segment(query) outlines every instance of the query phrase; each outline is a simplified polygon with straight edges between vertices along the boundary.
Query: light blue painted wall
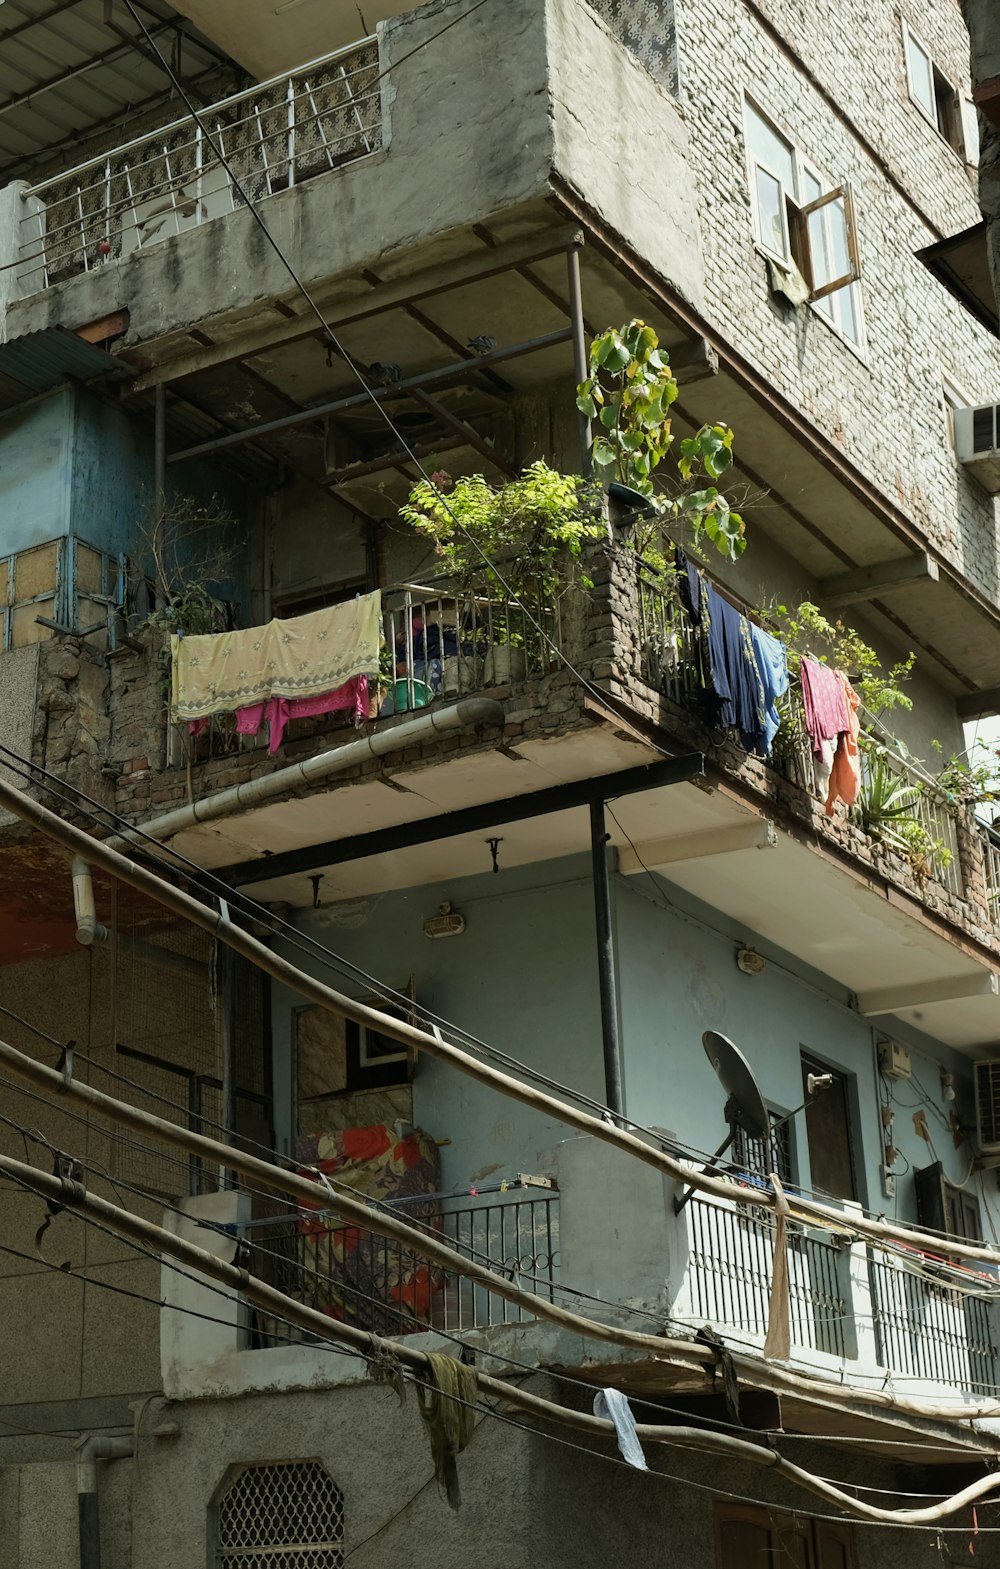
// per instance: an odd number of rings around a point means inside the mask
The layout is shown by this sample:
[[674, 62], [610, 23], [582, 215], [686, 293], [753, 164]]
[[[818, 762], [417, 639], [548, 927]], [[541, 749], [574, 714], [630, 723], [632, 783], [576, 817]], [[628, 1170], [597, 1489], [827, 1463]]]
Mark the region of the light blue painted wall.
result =
[[[700, 1150], [714, 1150], [725, 1136], [724, 1095], [703, 1051], [701, 1032], [714, 1028], [733, 1039], [750, 1061], [764, 1096], [775, 1109], [790, 1111], [802, 1101], [800, 1055], [803, 1050], [850, 1078], [854, 1105], [854, 1152], [862, 1202], [905, 1220], [917, 1219], [910, 1168], [931, 1165], [939, 1155], [950, 1178], [960, 1180], [968, 1176], [971, 1150], [968, 1142], [957, 1151], [944, 1121], [948, 1110], [941, 1096], [941, 1069], [955, 1074], [958, 1114], [969, 1125], [974, 1117], [969, 1061], [945, 1046], [886, 1017], [878, 1032], [851, 1007], [847, 991], [711, 908], [655, 878], [618, 878], [617, 914], [627, 1110], [639, 1120], [668, 1128]], [[875, 1066], [875, 1034], [888, 1033], [910, 1049], [914, 1070], [932, 1105], [924, 1108], [937, 1155], [914, 1131], [912, 1115], [924, 1103], [917, 1082], [892, 1084], [895, 1144], [902, 1151], [895, 1200], [883, 1196], [880, 1175], [879, 1083]], [[792, 1122], [796, 1172], [803, 1187], [811, 1183], [804, 1117], [798, 1115]], [[742, 942], [754, 947], [768, 960], [763, 974], [749, 977], [738, 970], [734, 955]]]
[[[881, 1021], [911, 1052], [915, 1070], [933, 1105], [926, 1112], [937, 1155], [915, 1133], [911, 1119], [922, 1094], [916, 1083], [895, 1084], [895, 1142], [902, 1152], [895, 1202], [883, 1196], [879, 1177], [881, 1128], [872, 1026], [851, 1009], [848, 993], [713, 910], [657, 881], [616, 877], [614, 886], [627, 1111], [639, 1122], [672, 1130], [685, 1144], [711, 1151], [724, 1138], [723, 1095], [700, 1045], [703, 1030], [714, 1027], [731, 1036], [749, 1057], [767, 1100], [784, 1112], [801, 1102], [800, 1052], [805, 1049], [851, 1079], [860, 1197], [873, 1209], [915, 1220], [911, 1167], [929, 1166], [939, 1154], [953, 1181], [967, 1176], [971, 1147], [954, 1148], [940, 1091], [941, 1068], [955, 1073], [962, 1122], [973, 1122], [969, 1061], [919, 1033]], [[301, 926], [345, 959], [398, 989], [414, 974], [419, 1002], [552, 1077], [602, 1101], [604, 1083], [589, 861], [580, 857], [337, 905], [300, 916]], [[552, 1151], [572, 1131], [422, 1056], [414, 1086], [414, 1118], [437, 1137], [452, 1140], [442, 1151], [443, 1179], [448, 1188], [537, 1168], [539, 1153]], [[290, 1081], [291, 995], [276, 989], [273, 1016], [279, 1131], [287, 1138], [291, 1124]], [[467, 916], [467, 931], [461, 938], [429, 942], [420, 925], [447, 898]], [[751, 942], [769, 961], [762, 976], [744, 976], [734, 964], [739, 942]], [[804, 1119], [792, 1123], [798, 1180], [811, 1182]], [[319, 966], [289, 946], [287, 956], [322, 976]], [[371, 988], [357, 981], [344, 987], [359, 997]]]
[[[143, 556], [142, 532], [150, 516], [153, 485], [153, 445], [151, 432], [120, 409], [83, 391], [64, 388], [0, 417], [0, 549], [6, 555], [70, 534], [107, 553]], [[219, 596], [246, 604], [249, 590], [248, 550], [244, 548], [250, 529], [248, 489], [226, 470], [202, 461], [168, 469], [168, 501], [182, 494], [205, 500], [218, 494], [238, 521], [229, 529], [226, 552], [233, 565], [226, 581], [218, 585]]]
[[[603, 1100], [603, 1073], [592, 898], [587, 858], [573, 859], [404, 891], [307, 915], [301, 926], [342, 956], [395, 987], [403, 987], [412, 973], [419, 1003], [555, 1078]], [[435, 1136], [452, 1140], [442, 1151], [443, 1179], [448, 1186], [463, 1187], [476, 1180], [536, 1170], [538, 1156], [569, 1135], [565, 1126], [478, 1085], [465, 1076], [422, 1055], [414, 1083], [414, 1119]], [[276, 1114], [287, 1135], [291, 1016], [295, 1000], [276, 987], [273, 1025], [277, 1088], [286, 1092]], [[467, 931], [459, 938], [431, 941], [422, 934], [422, 920], [448, 898], [467, 917]], [[323, 973], [298, 950], [286, 949], [287, 956], [322, 977]], [[359, 997], [371, 989], [357, 983], [343, 987]]]

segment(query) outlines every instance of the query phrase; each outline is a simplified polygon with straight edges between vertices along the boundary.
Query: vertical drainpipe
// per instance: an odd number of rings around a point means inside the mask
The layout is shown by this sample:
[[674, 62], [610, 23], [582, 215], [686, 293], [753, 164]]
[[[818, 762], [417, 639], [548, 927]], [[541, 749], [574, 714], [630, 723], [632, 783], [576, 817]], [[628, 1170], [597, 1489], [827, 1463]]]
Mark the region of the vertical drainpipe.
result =
[[[567, 250], [568, 287], [571, 322], [575, 381], [577, 385], [587, 379], [589, 368], [586, 340], [586, 330], [583, 310], [580, 253], [576, 245]], [[584, 478], [589, 478], [592, 471], [590, 436], [590, 423], [585, 415], [580, 414], [581, 472]]]
[[77, 1443], [77, 1475], [80, 1569], [100, 1569], [101, 1560], [100, 1539], [100, 1517], [98, 1483], [98, 1461], [130, 1458], [134, 1455], [132, 1438], [90, 1435], [81, 1438]]
[[594, 891], [606, 1103], [616, 1118], [621, 1119], [624, 1113], [623, 1092], [618, 1021], [618, 993], [613, 938], [610, 885], [607, 854], [608, 834], [606, 830], [604, 804], [601, 799], [590, 802], [592, 870]]

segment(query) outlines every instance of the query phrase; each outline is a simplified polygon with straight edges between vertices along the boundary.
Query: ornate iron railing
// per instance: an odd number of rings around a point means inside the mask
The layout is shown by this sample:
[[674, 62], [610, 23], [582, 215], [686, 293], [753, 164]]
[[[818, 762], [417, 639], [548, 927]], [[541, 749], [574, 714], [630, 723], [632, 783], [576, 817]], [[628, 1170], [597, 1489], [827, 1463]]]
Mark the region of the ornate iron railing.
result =
[[[752, 1189], [746, 1189], [746, 1198], [732, 1205], [696, 1196], [687, 1205], [689, 1244], [686, 1309], [694, 1318], [757, 1336], [766, 1334], [774, 1263], [774, 1214], [752, 1203]], [[789, 1228], [788, 1255], [790, 1321], [793, 1346], [843, 1356], [854, 1355], [852, 1315], [847, 1253], [832, 1242], [793, 1225]]]
[[[317, 1227], [311, 1215], [307, 1225], [292, 1217], [248, 1229], [245, 1241], [251, 1272], [301, 1302], [368, 1329], [391, 1334], [418, 1332], [428, 1327], [448, 1332], [530, 1320], [531, 1314], [460, 1275], [430, 1266], [414, 1250], [353, 1227]], [[545, 1300], [553, 1301], [558, 1279], [558, 1194], [527, 1197], [514, 1189], [498, 1201], [462, 1203], [444, 1199], [433, 1204], [438, 1213], [425, 1217], [431, 1201], [399, 1207], [394, 1213], [428, 1235], [442, 1241], [468, 1259], [484, 1265]], [[251, 1338], [257, 1347], [303, 1336], [257, 1312]]]
[[187, 116], [27, 190], [21, 233], [19, 274], [22, 293], [29, 294], [245, 206], [245, 197], [253, 202], [380, 149], [383, 141], [377, 41], [371, 37], [200, 110], [200, 124]]
[[937, 1284], [870, 1250], [868, 1262], [878, 1363], [898, 1375], [954, 1387], [970, 1393], [997, 1393], [997, 1341], [995, 1304], [987, 1298]]

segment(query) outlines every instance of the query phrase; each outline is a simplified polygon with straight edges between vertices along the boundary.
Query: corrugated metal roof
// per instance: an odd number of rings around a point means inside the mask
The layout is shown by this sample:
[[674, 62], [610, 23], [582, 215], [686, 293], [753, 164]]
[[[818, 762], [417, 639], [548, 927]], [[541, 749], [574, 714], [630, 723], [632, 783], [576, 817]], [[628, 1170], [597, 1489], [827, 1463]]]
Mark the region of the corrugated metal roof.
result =
[[87, 342], [65, 328], [57, 326], [30, 333], [0, 345], [0, 407], [9, 408], [66, 380], [88, 382], [104, 377], [120, 377], [128, 374], [128, 368], [115, 359], [104, 349]]
[[[101, 149], [92, 140], [106, 134], [111, 143], [126, 139], [154, 107], [161, 109], [173, 92], [163, 67], [149, 55], [144, 41], [124, 6], [113, 6], [110, 25], [105, 20], [104, 0], [6, 0], [0, 9], [0, 185], [16, 178], [36, 179]], [[218, 96], [220, 74], [230, 87], [237, 76], [235, 66], [166, 0], [135, 0], [161, 50], [198, 99], [205, 99], [199, 84], [204, 84], [210, 98]]]

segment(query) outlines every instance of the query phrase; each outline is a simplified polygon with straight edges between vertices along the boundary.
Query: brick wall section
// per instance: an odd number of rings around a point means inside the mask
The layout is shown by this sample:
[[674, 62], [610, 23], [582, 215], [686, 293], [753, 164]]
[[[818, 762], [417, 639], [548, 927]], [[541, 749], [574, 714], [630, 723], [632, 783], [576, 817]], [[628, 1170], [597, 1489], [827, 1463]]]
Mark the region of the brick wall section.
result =
[[[1000, 344], [941, 286], [914, 254], [937, 235], [887, 179], [886, 173], [740, 0], [679, 0], [677, 12], [682, 102], [688, 123], [703, 233], [707, 292], [712, 320], [775, 389], [799, 409], [993, 601], [1000, 600], [996, 505], [964, 472], [950, 449], [942, 400], [942, 371], [952, 372], [975, 402], [1000, 400]], [[963, 166], [906, 97], [898, 12], [890, 0], [765, 0], [768, 12], [814, 73], [842, 101], [930, 217], [950, 234], [978, 220], [975, 194]], [[764, 258], [754, 247], [743, 129], [743, 91], [754, 94], [781, 129], [829, 180], [852, 182], [861, 248], [867, 352], [863, 361], [813, 308], [781, 305], [770, 295]], [[954, 75], [963, 59], [962, 29], [956, 0], [927, 0], [912, 21]]]
[[[40, 643], [38, 682], [32, 744], [32, 761], [56, 775], [59, 779], [105, 805], [113, 801], [113, 790], [106, 772], [110, 726], [108, 715], [109, 672], [104, 655], [90, 648], [83, 639], [59, 638]], [[53, 805], [52, 799], [39, 790], [40, 798]], [[58, 810], [69, 810], [69, 803], [58, 802]]]

